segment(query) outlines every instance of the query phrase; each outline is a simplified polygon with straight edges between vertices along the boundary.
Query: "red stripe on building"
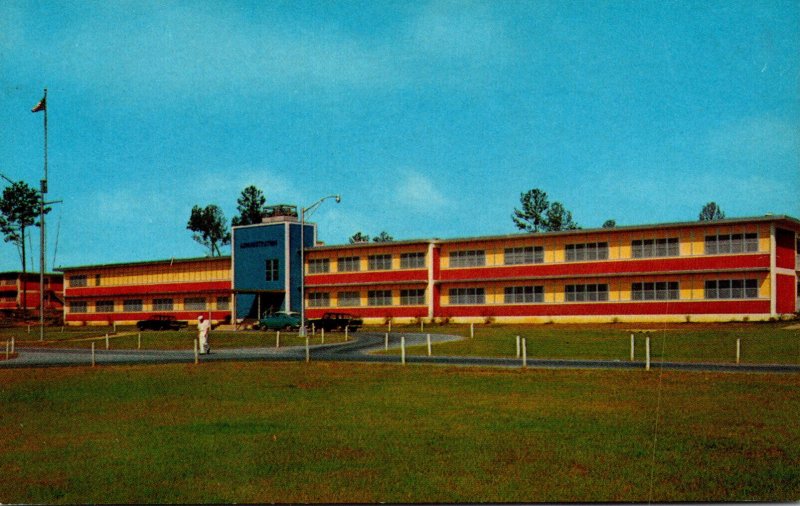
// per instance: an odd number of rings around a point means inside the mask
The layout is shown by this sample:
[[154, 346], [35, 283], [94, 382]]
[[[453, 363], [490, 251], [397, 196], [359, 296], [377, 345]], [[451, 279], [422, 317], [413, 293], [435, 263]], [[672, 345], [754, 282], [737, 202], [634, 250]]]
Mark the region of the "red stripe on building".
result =
[[418, 281], [423, 283], [427, 283], [427, 270], [421, 269], [415, 269], [411, 270], [393, 270], [343, 273], [306, 275], [305, 279], [306, 286], [325, 285], [355, 284], [364, 283], [399, 282]]
[[735, 301], [681, 301], [657, 302], [568, 303], [523, 305], [487, 305], [443, 306], [440, 311], [442, 317], [506, 316], [576, 316], [619, 315], [657, 315], [730, 314], [770, 314], [770, 304], [769, 300], [737, 300]]
[[643, 275], [674, 274], [683, 271], [717, 271], [752, 269], [769, 269], [769, 254], [719, 256], [680, 258], [584, 262], [569, 262], [554, 264], [542, 264], [518, 266], [507, 266], [455, 269], [443, 269], [439, 278], [443, 281], [452, 281], [477, 279], [481, 280], [511, 278], [570, 277], [629, 274], [634, 275]]

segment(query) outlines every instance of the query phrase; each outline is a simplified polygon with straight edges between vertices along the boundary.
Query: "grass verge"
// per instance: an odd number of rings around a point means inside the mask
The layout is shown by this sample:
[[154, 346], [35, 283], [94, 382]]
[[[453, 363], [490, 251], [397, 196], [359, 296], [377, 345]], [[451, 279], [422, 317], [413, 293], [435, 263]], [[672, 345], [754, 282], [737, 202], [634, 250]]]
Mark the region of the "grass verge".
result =
[[781, 375], [619, 371], [502, 370], [330, 363], [212, 363], [201, 366], [180, 365], [0, 370], [0, 426], [0, 501], [6, 503], [460, 502], [624, 502], [793, 501], [800, 497], [800, 375]]

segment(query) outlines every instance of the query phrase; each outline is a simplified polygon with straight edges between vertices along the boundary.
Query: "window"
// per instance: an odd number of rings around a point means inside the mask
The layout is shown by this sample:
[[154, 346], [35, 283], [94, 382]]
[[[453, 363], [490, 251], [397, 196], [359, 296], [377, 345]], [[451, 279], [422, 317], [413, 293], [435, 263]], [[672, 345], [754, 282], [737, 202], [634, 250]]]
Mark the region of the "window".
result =
[[641, 283], [632, 283], [632, 300], [675, 300], [679, 299], [679, 282], [645, 282]]
[[735, 279], [733, 280], [707, 280], [705, 283], [705, 299], [735, 299], [758, 298], [758, 280], [754, 279]]
[[758, 251], [758, 233], [746, 233], [744, 234], [732, 234], [710, 235], [705, 236], [705, 254], [733, 253], [754, 252]]
[[206, 299], [203, 297], [188, 297], [184, 299], [184, 310], [206, 310]]
[[338, 272], [353, 272], [360, 271], [360, 257], [357, 256], [353, 257], [343, 257], [338, 259]]
[[324, 273], [328, 273], [330, 270], [330, 260], [327, 258], [322, 258], [320, 259], [313, 259], [309, 260], [308, 265], [308, 274]]
[[142, 299], [127, 299], [123, 301], [123, 312], [133, 312], [142, 311], [143, 307]]
[[109, 313], [114, 312], [114, 300], [103, 300], [95, 302], [95, 312], [100, 313]]
[[153, 311], [172, 311], [174, 307], [173, 298], [158, 298], [153, 300]]
[[390, 270], [392, 267], [392, 258], [390, 254], [381, 254], [379, 255], [372, 255], [368, 256], [368, 270]]
[[96, 274], [95, 277], [95, 286], [101, 286], [101, 276], [100, 274]]
[[632, 249], [632, 258], [638, 258], [679, 256], [679, 242], [678, 238], [667, 238], [665, 239], [654, 239], [634, 240], [631, 245]]
[[71, 313], [86, 313], [88, 305], [86, 301], [72, 301], [69, 306]]
[[577, 261], [604, 260], [608, 258], [608, 242], [598, 242], [596, 243], [572, 244], [567, 245], [565, 250], [566, 256], [566, 262]]
[[360, 306], [360, 293], [357, 291], [350, 291], [348, 292], [340, 292], [337, 294], [338, 306], [342, 307], [345, 306]]
[[567, 302], [601, 301], [608, 301], [608, 284], [579, 284], [577, 285], [565, 285], [565, 298]]
[[400, 291], [400, 305], [425, 305], [425, 289], [405, 289]]
[[485, 304], [485, 292], [484, 288], [457, 288], [449, 290], [449, 303], [455, 305], [480, 304]]
[[455, 251], [450, 253], [450, 267], [462, 267], [485, 266], [485, 251], [481, 250], [469, 250], [465, 251]]
[[368, 306], [388, 306], [392, 305], [392, 294], [391, 290], [369, 290], [368, 293]]
[[540, 246], [536, 247], [526, 247], [506, 248], [504, 254], [504, 263], [507, 265], [524, 264], [543, 263], [544, 259], [544, 248]]
[[316, 292], [314, 293], [308, 293], [308, 307], [330, 307], [330, 293]]
[[69, 287], [87, 287], [87, 275], [74, 275], [69, 277]]
[[515, 286], [511, 287], [506, 287], [504, 291], [504, 302], [507, 304], [522, 303], [539, 303], [544, 301], [544, 293], [543, 286]]
[[217, 297], [216, 306], [217, 310], [229, 310], [230, 308], [230, 297], [228, 296], [219, 296], [221, 297]]
[[265, 281], [279, 281], [280, 277], [279, 268], [279, 259], [267, 259], [265, 262]]
[[402, 253], [400, 256], [400, 268], [402, 269], [425, 268], [425, 253], [421, 252], [413, 252], [411, 253]]

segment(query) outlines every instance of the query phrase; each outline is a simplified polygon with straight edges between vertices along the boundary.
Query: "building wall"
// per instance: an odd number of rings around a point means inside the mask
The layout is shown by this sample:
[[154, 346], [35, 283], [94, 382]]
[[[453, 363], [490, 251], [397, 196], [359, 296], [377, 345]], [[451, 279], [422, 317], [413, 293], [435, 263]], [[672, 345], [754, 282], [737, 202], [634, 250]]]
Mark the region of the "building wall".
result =
[[202, 314], [216, 322], [229, 318], [231, 303], [231, 270], [229, 257], [171, 260], [140, 263], [89, 266], [64, 269], [66, 305], [64, 311], [66, 324], [108, 324], [115, 322], [122, 324], [131, 324], [156, 314], [170, 314], [181, 320], [195, 321], [198, 315]]
[[[25, 307], [32, 312], [38, 310], [40, 293], [39, 288], [40, 284], [39, 273], [27, 273], [24, 284], [21, 272], [0, 273], [0, 311], [9, 314]], [[60, 311], [63, 307], [63, 276], [59, 274], [47, 273], [45, 277], [45, 309]]]

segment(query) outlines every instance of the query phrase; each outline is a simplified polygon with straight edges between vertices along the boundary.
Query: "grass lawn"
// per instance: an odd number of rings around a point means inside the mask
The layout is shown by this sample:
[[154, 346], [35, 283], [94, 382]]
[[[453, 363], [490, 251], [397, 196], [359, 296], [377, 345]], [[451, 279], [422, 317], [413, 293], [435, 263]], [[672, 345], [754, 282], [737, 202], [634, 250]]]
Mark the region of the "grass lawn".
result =
[[[474, 325], [474, 338], [432, 345], [433, 355], [504, 357], [514, 357], [516, 353], [516, 335], [526, 337], [528, 358], [560, 359], [630, 360], [630, 334], [635, 336], [635, 360], [645, 360], [645, 336], [650, 336], [651, 361], [735, 363], [737, 338], [741, 340], [741, 362], [746, 363], [800, 364], [800, 329], [787, 329], [787, 322], [769, 323], [675, 324], [648, 325], [630, 324], [561, 325]], [[427, 327], [425, 332], [446, 333], [469, 336], [469, 326], [434, 326]], [[426, 345], [407, 348], [409, 355], [427, 355]], [[419, 333], [419, 327], [394, 327], [393, 332]], [[389, 350], [388, 354], [399, 354], [400, 350]]]
[[108, 367], [0, 370], [0, 476], [0, 503], [385, 502], [548, 502], [795, 501], [800, 493], [800, 375], [619, 371], [503, 370], [411, 365], [312, 363], [222, 363]]

